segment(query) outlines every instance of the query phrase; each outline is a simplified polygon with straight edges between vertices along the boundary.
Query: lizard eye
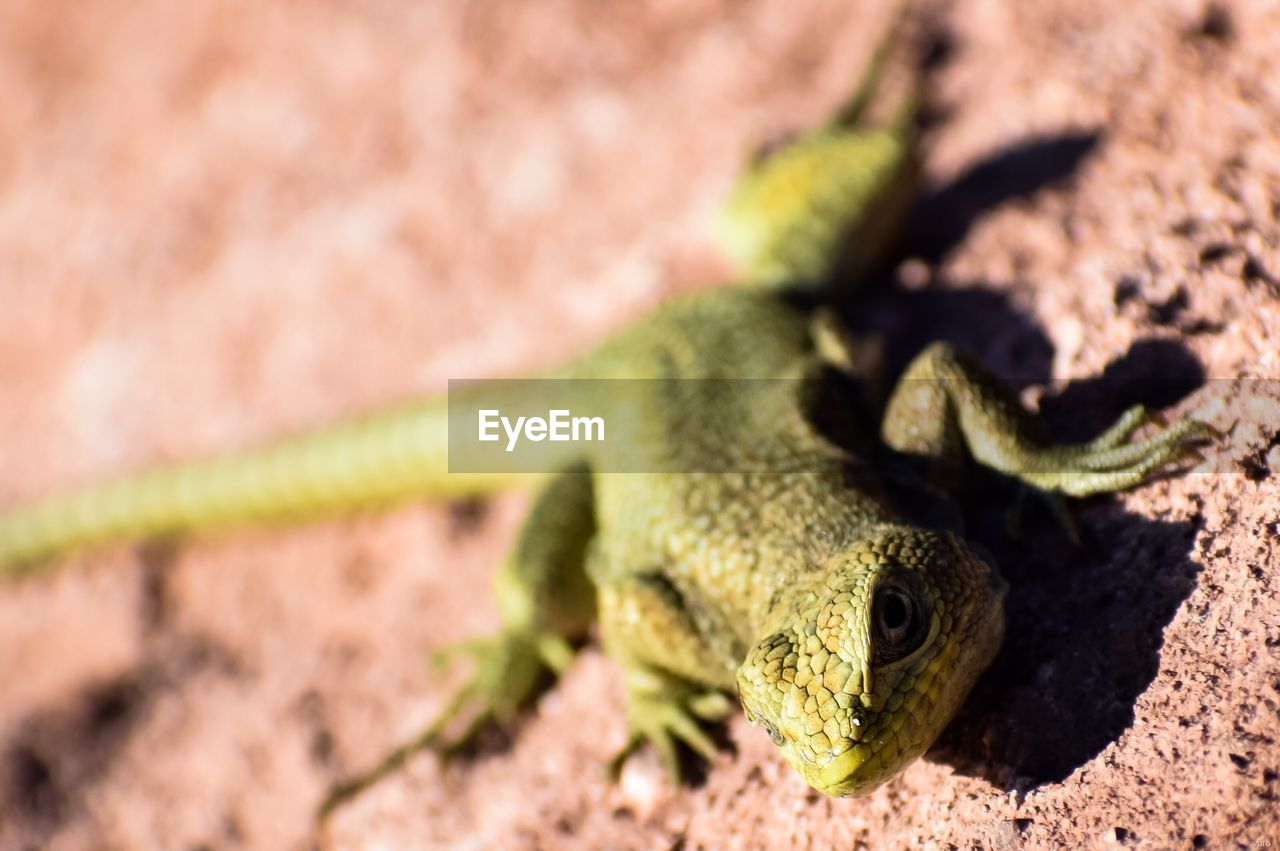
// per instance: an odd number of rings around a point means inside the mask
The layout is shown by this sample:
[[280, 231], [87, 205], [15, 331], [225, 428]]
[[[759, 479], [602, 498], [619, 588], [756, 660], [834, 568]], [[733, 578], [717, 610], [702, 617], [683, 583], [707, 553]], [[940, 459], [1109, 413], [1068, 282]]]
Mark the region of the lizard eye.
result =
[[883, 585], [876, 591], [873, 602], [873, 644], [876, 661], [882, 664], [892, 663], [908, 656], [918, 648], [926, 633], [922, 608], [908, 590], [895, 585]]

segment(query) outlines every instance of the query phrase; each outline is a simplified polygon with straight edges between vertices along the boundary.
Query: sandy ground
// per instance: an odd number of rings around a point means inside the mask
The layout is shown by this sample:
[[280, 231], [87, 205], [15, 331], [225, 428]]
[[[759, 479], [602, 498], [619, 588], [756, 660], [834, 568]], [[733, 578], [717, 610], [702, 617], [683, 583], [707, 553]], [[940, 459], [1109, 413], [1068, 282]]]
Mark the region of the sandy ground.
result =
[[[529, 712], [512, 737], [448, 768], [426, 753], [313, 832], [311, 814], [328, 786], [419, 729], [451, 691], [424, 663], [429, 650], [497, 625], [486, 586], [525, 505], [517, 494], [466, 509], [423, 505], [301, 528], [226, 535], [172, 549], [120, 547], [77, 556], [59, 572], [0, 589], [0, 849], [607, 848], [1256, 848], [1280, 842], [1280, 259], [1280, 9], [1272, 2], [957, 1], [927, 10], [935, 38], [927, 190], [914, 217], [899, 286], [869, 295], [864, 320], [912, 345], [937, 336], [966, 343], [1038, 403], [1060, 436], [1083, 438], [1137, 397], [1232, 428], [1230, 442], [1193, 473], [1078, 509], [1086, 546], [1075, 552], [1047, 525], [1015, 542], [987, 530], [1013, 586], [1007, 647], [934, 752], [865, 800], [828, 800], [806, 789], [760, 733], [734, 717], [724, 734], [731, 746], [690, 789], [666, 790], [651, 754], [635, 758], [616, 788], [602, 781], [601, 765], [625, 737], [619, 676], [595, 648]], [[441, 390], [448, 379], [513, 373], [581, 350], [669, 294], [714, 281], [724, 267], [708, 247], [707, 223], [746, 151], [821, 116], [845, 95], [884, 20], [884, 3], [553, 2], [492, 7], [476, 3], [259, 4], [247, 0], [2, 2], [0, 20], [0, 505], [147, 463], [229, 448], [404, 396]]]

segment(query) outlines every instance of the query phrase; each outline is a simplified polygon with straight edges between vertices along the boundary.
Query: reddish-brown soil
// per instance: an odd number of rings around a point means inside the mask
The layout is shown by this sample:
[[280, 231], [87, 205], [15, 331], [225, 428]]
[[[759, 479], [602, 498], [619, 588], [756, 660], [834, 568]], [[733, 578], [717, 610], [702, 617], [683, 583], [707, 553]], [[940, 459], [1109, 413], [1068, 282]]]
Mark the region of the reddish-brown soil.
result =
[[[458, 680], [429, 670], [428, 651], [497, 624], [487, 585], [525, 505], [517, 494], [465, 509], [423, 505], [292, 529], [223, 535], [171, 549], [119, 547], [76, 556], [61, 571], [0, 588], [0, 847], [61, 849], [606, 848], [1257, 848], [1280, 842], [1280, 84], [1280, 13], [1270, 1], [958, 0], [921, 11], [939, 42], [929, 80], [928, 188], [913, 219], [897, 289], [870, 294], [865, 317], [877, 330], [966, 342], [1000, 373], [1021, 383], [1063, 437], [1085, 437], [1137, 396], [1230, 429], [1230, 440], [1194, 473], [1079, 507], [1085, 547], [1074, 552], [1048, 523], [995, 546], [1011, 582], [1010, 635], [1000, 658], [933, 753], [865, 800], [829, 800], [807, 790], [760, 733], [734, 717], [726, 751], [691, 789], [667, 790], [651, 753], [637, 757], [614, 787], [600, 767], [625, 736], [619, 676], [595, 648], [527, 714], [512, 738], [448, 768], [426, 753], [313, 832], [311, 814], [331, 782], [367, 765], [434, 715]], [[724, 266], [707, 246], [707, 221], [753, 145], [818, 119], [845, 95], [884, 21], [885, 2], [602, 2], [270, 4], [238, 0], [4, 0], [0, 23], [0, 505], [152, 462], [229, 448], [469, 377], [512, 373], [580, 351], [669, 294], [717, 280]]]

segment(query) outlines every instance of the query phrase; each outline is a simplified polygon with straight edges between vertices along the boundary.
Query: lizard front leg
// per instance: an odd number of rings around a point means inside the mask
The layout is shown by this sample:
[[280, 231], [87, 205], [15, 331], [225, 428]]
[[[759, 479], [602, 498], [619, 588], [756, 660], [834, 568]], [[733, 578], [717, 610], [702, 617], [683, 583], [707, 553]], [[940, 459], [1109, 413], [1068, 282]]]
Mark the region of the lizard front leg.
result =
[[734, 704], [722, 691], [734, 688], [734, 665], [707, 643], [676, 589], [659, 574], [636, 574], [600, 587], [600, 618], [607, 651], [623, 669], [626, 683], [629, 741], [610, 763], [610, 773], [616, 777], [628, 757], [645, 742], [652, 742], [673, 786], [682, 780], [675, 744], [680, 741], [709, 762], [719, 749], [700, 725], [700, 721], [718, 721], [730, 714]]
[[1044, 439], [1041, 424], [1020, 404], [1013, 392], [978, 363], [974, 357], [947, 344], [937, 343], [924, 350], [909, 366], [893, 392], [882, 425], [882, 438], [892, 449], [929, 460], [945, 470], [966, 452], [981, 464], [1012, 477], [1044, 493], [1078, 497], [1130, 488], [1142, 482], [1152, 473], [1187, 456], [1192, 444], [1215, 434], [1207, 424], [1191, 419], [1183, 420], [1145, 440], [1131, 443], [1129, 438], [1146, 421], [1145, 409], [1135, 405], [1093, 441], [1077, 445], [1054, 445]]
[[[561, 674], [573, 660], [574, 652], [571, 642], [584, 637], [595, 617], [595, 590], [585, 571], [586, 554], [595, 532], [592, 479], [584, 467], [576, 467], [549, 480], [537, 494], [512, 551], [496, 577], [496, 591], [502, 616], [502, 630], [494, 637], [463, 642], [438, 652], [436, 662], [444, 662], [462, 654], [474, 658], [474, 673], [441, 714], [417, 736], [385, 756], [375, 768], [336, 787], [321, 806], [320, 817], [394, 771], [417, 751], [432, 747], [446, 757], [468, 742], [487, 724], [509, 722], [531, 698], [546, 673]], [[463, 729], [450, 737], [447, 730], [461, 721]]]

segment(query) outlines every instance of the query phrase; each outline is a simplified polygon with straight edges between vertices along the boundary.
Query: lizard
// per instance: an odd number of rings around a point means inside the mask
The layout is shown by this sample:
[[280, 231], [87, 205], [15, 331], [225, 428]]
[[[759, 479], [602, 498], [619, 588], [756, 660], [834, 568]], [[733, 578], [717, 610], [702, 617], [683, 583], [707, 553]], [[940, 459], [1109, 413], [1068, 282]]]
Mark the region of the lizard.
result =
[[[628, 741], [610, 767], [616, 773], [635, 748], [651, 742], [672, 782], [680, 783], [679, 744], [710, 760], [718, 750], [703, 726], [732, 712], [734, 692], [748, 721], [762, 728], [810, 786], [832, 796], [865, 795], [925, 753], [1002, 646], [1006, 584], [993, 560], [950, 525], [921, 523], [887, 493], [883, 457], [905, 459], [926, 489], [967, 457], [1053, 499], [1129, 489], [1187, 456], [1213, 430], [1191, 418], [1135, 441], [1148, 413], [1135, 406], [1091, 442], [1062, 446], [1046, 441], [1033, 414], [972, 356], [945, 343], [930, 345], [911, 362], [889, 396], [880, 420], [833, 434], [822, 424], [821, 407], [854, 402], [842, 389], [857, 375], [853, 345], [812, 295], [836, 277], [861, 281], [884, 256], [920, 174], [911, 98], [887, 126], [868, 127], [864, 117], [882, 77], [887, 37], [849, 102], [828, 122], [753, 157], [724, 207], [717, 232], [723, 247], [739, 263], [741, 284], [676, 298], [550, 376], [573, 379], [627, 379], [644, 441], [638, 470], [614, 470], [596, 448], [578, 443], [555, 454], [495, 584], [502, 624], [497, 635], [453, 648], [475, 660], [473, 676], [420, 737], [389, 755], [375, 770], [335, 789], [322, 814], [384, 775], [423, 745], [452, 753], [488, 724], [506, 722], [531, 701], [543, 676], [562, 673], [597, 622], [606, 651], [625, 671]], [[0, 516], [0, 575], [25, 576], [73, 549], [115, 539], [194, 533], [215, 527], [287, 520], [418, 497], [450, 498], [480, 493], [512, 483], [502, 472], [449, 470], [449, 409], [502, 404], [483, 384], [242, 453], [148, 472], [44, 500]], [[716, 391], [678, 392], [687, 380]]]

